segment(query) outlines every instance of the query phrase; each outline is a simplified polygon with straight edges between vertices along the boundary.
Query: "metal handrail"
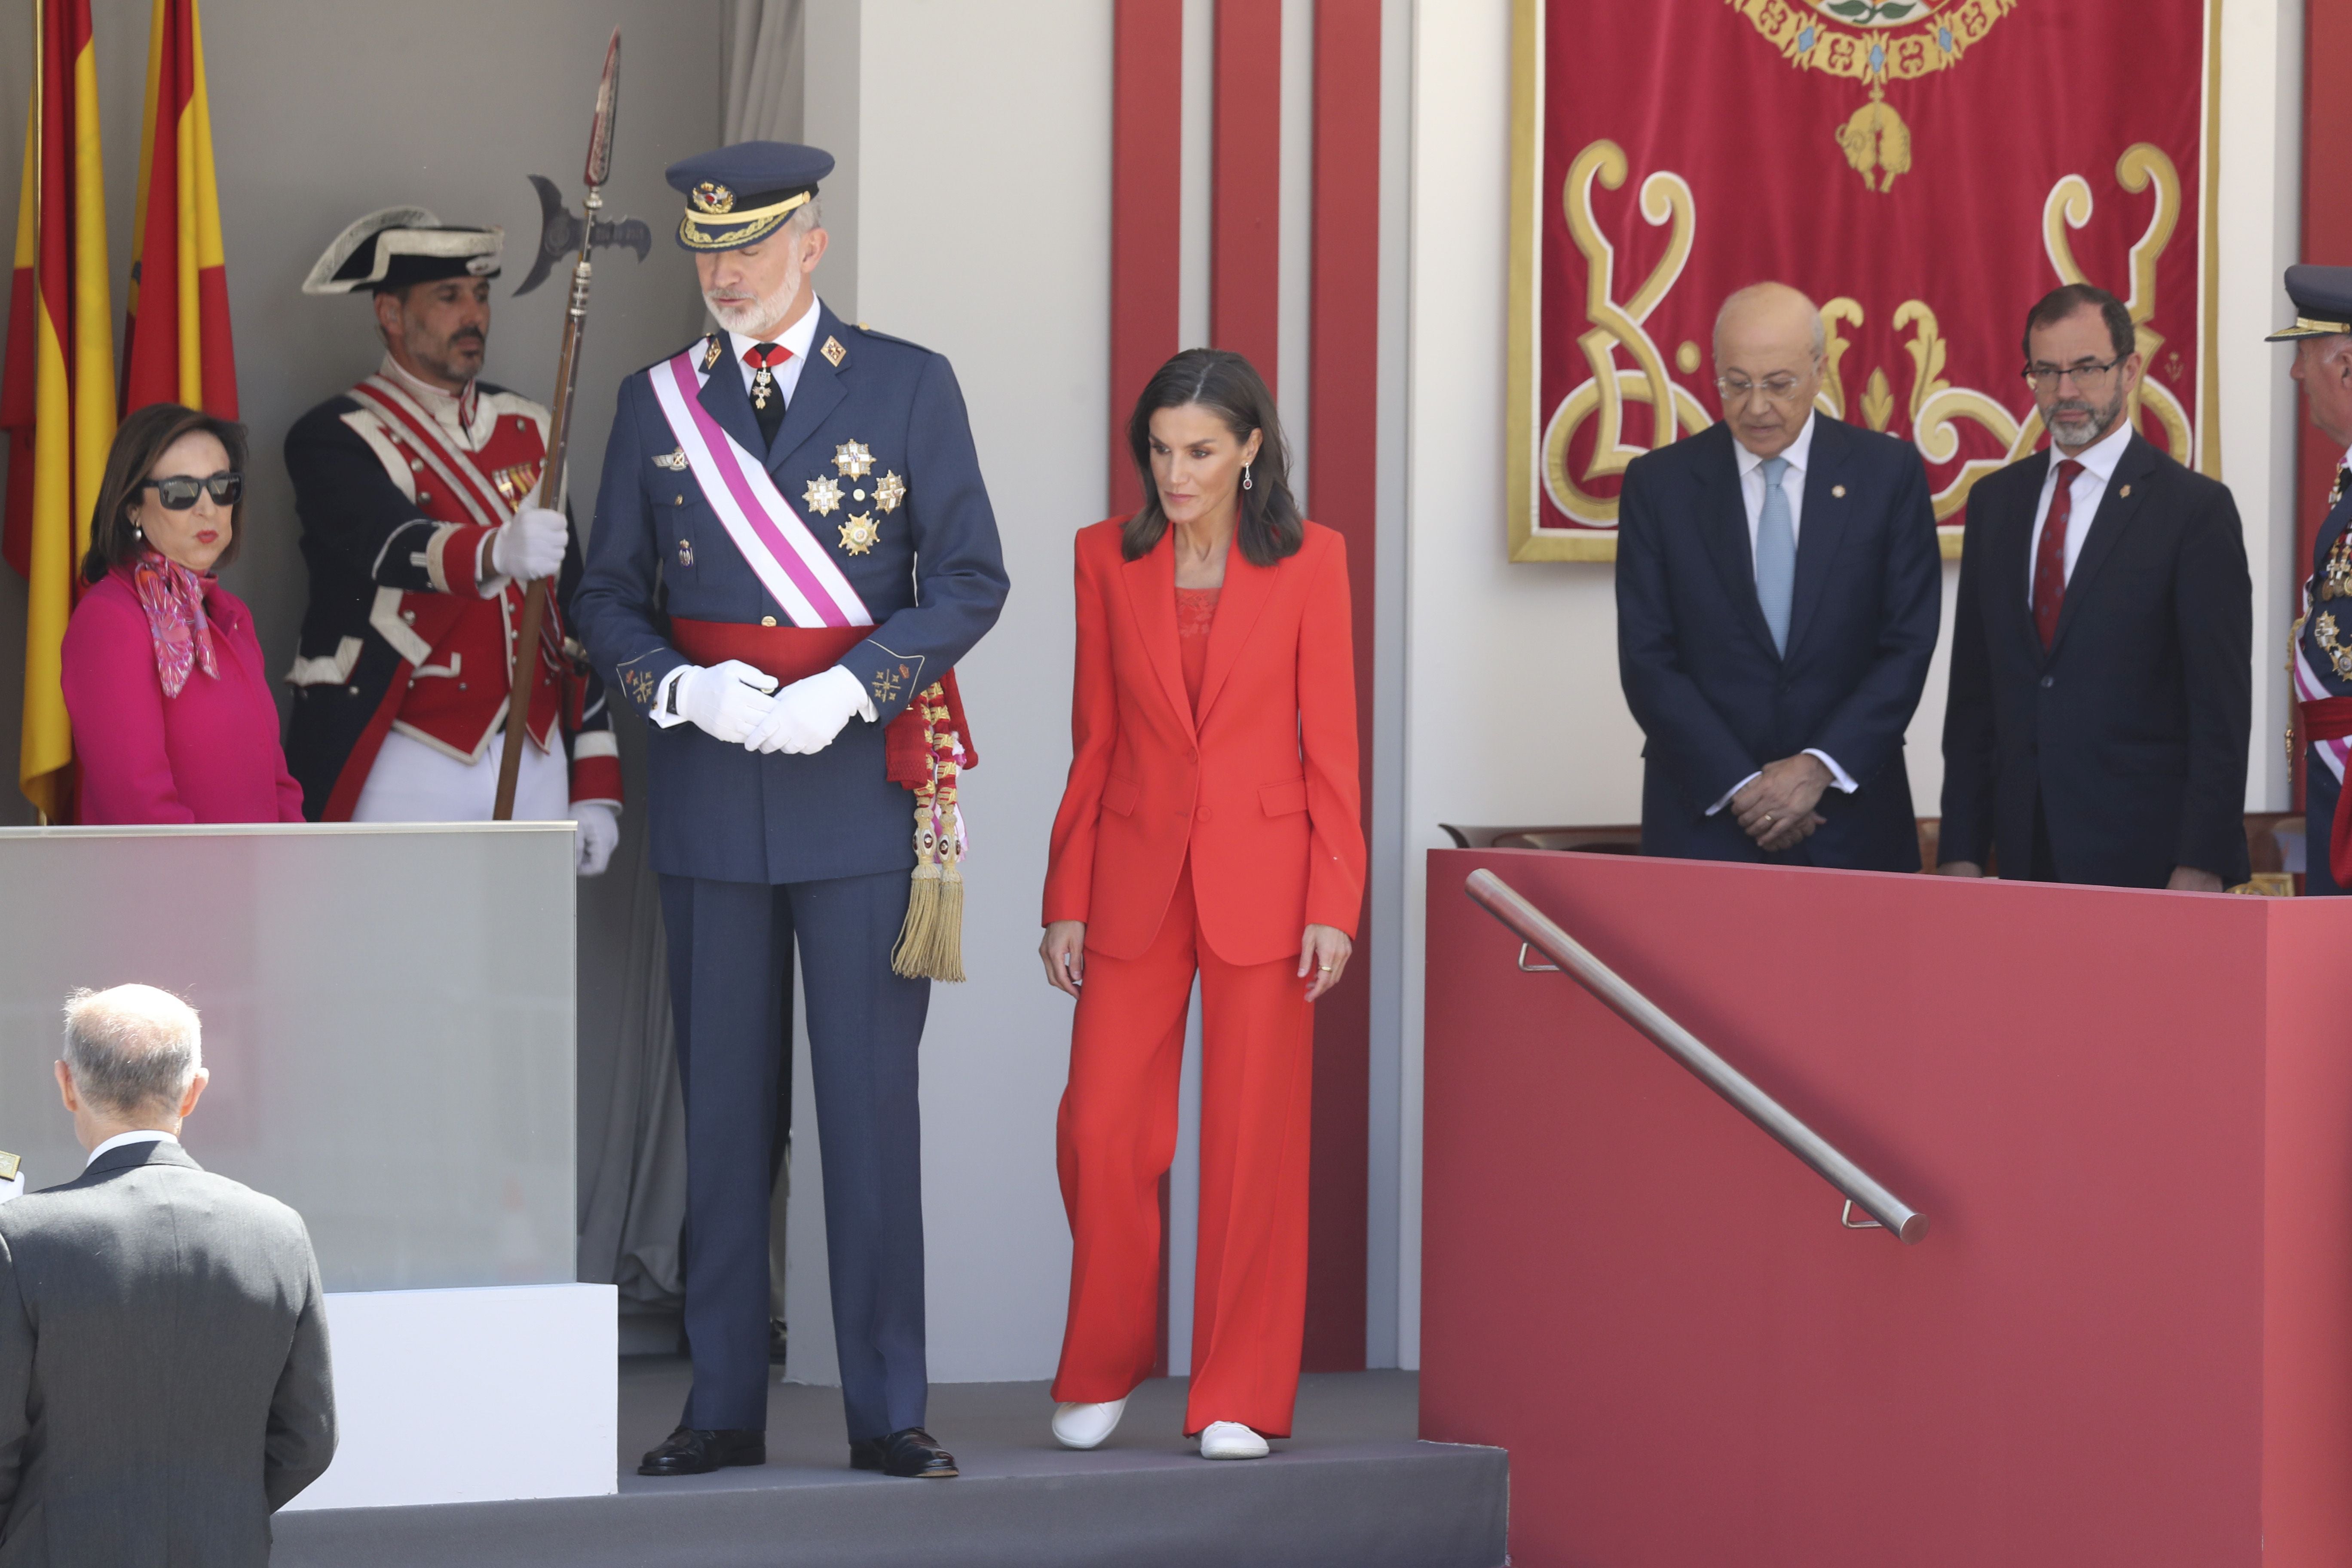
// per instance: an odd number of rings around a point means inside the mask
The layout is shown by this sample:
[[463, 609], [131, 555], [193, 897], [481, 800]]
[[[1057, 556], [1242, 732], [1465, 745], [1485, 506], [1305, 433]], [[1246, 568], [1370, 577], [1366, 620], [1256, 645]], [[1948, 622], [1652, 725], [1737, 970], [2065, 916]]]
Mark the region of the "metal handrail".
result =
[[[1849, 1228], [1883, 1228], [1908, 1246], [1926, 1236], [1929, 1221], [1703, 1044], [1685, 1027], [1600, 961], [1495, 873], [1481, 868], [1466, 879], [1466, 894], [1522, 939], [1520, 967], [1530, 972], [1554, 966], [1576, 979], [1601, 1003], [1667, 1052], [1695, 1076], [1839, 1190], [1848, 1202], [1843, 1218]], [[1528, 964], [1527, 949], [1532, 945], [1552, 961], [1551, 966]], [[1855, 1206], [1868, 1214], [1875, 1224], [1850, 1220]]]

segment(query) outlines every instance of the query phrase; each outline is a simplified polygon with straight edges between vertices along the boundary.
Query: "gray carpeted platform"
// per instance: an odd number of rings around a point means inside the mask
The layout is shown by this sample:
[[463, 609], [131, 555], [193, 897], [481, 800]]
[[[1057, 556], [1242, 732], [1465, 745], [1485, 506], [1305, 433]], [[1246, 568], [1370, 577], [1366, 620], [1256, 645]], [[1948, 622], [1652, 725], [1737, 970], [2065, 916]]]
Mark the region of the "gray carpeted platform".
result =
[[[674, 1426], [687, 1384], [684, 1363], [672, 1358], [629, 1358], [621, 1363], [621, 1493], [611, 1498], [280, 1514], [273, 1568], [1499, 1568], [1505, 1558], [1508, 1461], [1502, 1450], [1417, 1442], [1417, 1378], [1407, 1372], [1314, 1374], [1303, 1380], [1294, 1436], [1265, 1461], [1203, 1462], [1181, 1436], [1182, 1380], [1154, 1380], [1137, 1392], [1118, 1434], [1101, 1450], [1075, 1454], [1054, 1446], [1045, 1425], [1051, 1410], [1044, 1384], [943, 1384], [932, 1390], [929, 1429], [956, 1454], [963, 1475], [954, 1481], [907, 1481], [849, 1471], [837, 1391], [783, 1384], [772, 1396], [768, 1465], [667, 1481], [635, 1477], [635, 1458]], [[529, 1441], [480, 1417], [451, 1423], [452, 1442]]]

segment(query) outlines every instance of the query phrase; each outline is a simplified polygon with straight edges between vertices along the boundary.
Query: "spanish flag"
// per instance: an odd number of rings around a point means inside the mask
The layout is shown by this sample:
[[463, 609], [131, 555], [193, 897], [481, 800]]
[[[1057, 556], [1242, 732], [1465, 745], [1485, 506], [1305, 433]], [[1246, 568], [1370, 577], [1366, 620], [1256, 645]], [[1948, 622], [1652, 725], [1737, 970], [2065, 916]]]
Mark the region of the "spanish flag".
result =
[[88, 549], [89, 523], [117, 421], [100, 143], [89, 0], [38, 0], [35, 84], [21, 191], [5, 370], [0, 368], [0, 424], [10, 438], [9, 486], [0, 553], [30, 584], [19, 783], [26, 796], [54, 822], [71, 818], [73, 751], [59, 679], [59, 650], [77, 593], [79, 559]]
[[232, 420], [237, 416], [237, 399], [197, 0], [154, 0], [136, 212], [133, 268], [124, 349], [123, 412], [158, 402], [173, 402]]

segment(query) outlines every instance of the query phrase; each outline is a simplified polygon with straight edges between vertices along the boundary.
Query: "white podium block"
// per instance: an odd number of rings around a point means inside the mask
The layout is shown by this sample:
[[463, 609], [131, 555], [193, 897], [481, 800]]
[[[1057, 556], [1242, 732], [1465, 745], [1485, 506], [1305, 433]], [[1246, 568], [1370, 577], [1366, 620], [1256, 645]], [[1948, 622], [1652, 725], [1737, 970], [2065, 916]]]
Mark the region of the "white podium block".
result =
[[[326, 1297], [340, 1434], [336, 1458], [326, 1474], [289, 1505], [289, 1510], [360, 1508], [606, 1495], [617, 1490], [617, 1305], [613, 1286], [572, 1284], [474, 1289], [331, 1293]], [[502, 1440], [483, 1442], [485, 1430], [504, 1435]]]

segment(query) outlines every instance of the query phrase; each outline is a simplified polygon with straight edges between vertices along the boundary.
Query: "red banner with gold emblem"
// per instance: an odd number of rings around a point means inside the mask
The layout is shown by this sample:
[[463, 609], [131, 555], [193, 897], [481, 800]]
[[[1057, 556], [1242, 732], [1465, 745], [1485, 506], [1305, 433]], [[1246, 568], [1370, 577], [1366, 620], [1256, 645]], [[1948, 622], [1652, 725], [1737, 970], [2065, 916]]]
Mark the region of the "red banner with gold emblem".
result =
[[2212, 0], [1516, 0], [1509, 537], [1513, 560], [1613, 559], [1618, 487], [1628, 461], [1720, 417], [1709, 347], [1715, 312], [1734, 289], [1770, 278], [1803, 289], [1821, 306], [1827, 341], [1823, 413], [1916, 441], [1927, 462], [1948, 556], [1957, 554], [1967, 492], [1978, 478], [2042, 446], [2044, 435], [2021, 374], [2021, 322], [2031, 304], [2059, 283], [2088, 280], [2126, 300], [2147, 367], [2137, 416], [2146, 437], [2187, 464], [2215, 472], [2210, 198], [2217, 49]]

